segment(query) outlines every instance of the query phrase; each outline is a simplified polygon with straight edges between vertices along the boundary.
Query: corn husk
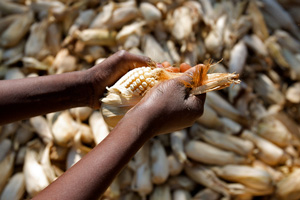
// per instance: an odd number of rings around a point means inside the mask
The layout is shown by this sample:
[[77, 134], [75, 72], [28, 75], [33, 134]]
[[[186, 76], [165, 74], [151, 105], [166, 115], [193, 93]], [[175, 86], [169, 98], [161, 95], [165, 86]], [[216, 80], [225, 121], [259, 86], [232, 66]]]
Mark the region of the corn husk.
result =
[[72, 140], [75, 135], [76, 131], [76, 127], [74, 127], [75, 123], [75, 122], [67, 111], [63, 111], [65, 112], [60, 113], [54, 123], [53, 122], [52, 130], [54, 142], [62, 146], [69, 146]]
[[181, 130], [179, 131], [178, 131], [171, 133], [171, 147], [175, 155], [179, 161], [180, 163], [184, 163], [187, 159], [186, 155], [184, 151], [184, 143], [187, 137], [187, 131], [185, 130]]
[[172, 199], [175, 200], [191, 200], [192, 198], [190, 194], [187, 190], [179, 189], [177, 190], [175, 190], [172, 195]]
[[185, 149], [186, 155], [190, 158], [196, 161], [207, 164], [221, 165], [232, 164], [246, 163], [247, 159], [243, 157], [237, 155], [232, 152], [222, 150], [211, 145], [199, 141], [191, 140], [186, 144]]
[[194, 197], [193, 195], [193, 199], [197, 200], [204, 199], [216, 200], [220, 198], [220, 194], [208, 188], [204, 189], [200, 191], [196, 194], [195, 195]]
[[73, 146], [69, 151], [67, 155], [66, 162], [66, 169], [69, 169], [70, 168], [80, 160], [81, 160], [81, 158], [86, 154], [78, 149], [75, 149]]
[[29, 124], [23, 124], [23, 126], [19, 126], [21, 127], [16, 131], [14, 141], [15, 145], [22, 145], [27, 143], [34, 135], [34, 133], [31, 127], [29, 127]]
[[165, 182], [169, 175], [169, 168], [166, 151], [165, 150], [163, 146], [159, 140], [154, 140], [150, 152], [151, 164], [152, 182], [156, 184], [161, 184]]
[[157, 185], [154, 189], [150, 196], [150, 200], [171, 200], [172, 198], [171, 199], [171, 194], [170, 187], [168, 185], [164, 184], [162, 185]]
[[26, 190], [28, 194], [32, 197], [39, 193], [42, 190], [50, 184], [50, 183], [44, 170], [42, 165], [39, 162], [39, 156], [37, 152], [37, 151], [41, 149], [42, 147], [38, 140], [35, 140], [31, 141], [27, 148], [26, 153], [23, 169], [25, 180]]
[[133, 174], [131, 170], [127, 167], [125, 167], [120, 173], [118, 176], [119, 181], [120, 189], [123, 189], [130, 188], [133, 178]]
[[24, 197], [25, 189], [25, 181], [24, 174], [21, 172], [20, 172], [13, 175], [4, 189], [1, 195], [0, 199], [3, 200], [15, 200], [22, 199], [23, 195]]
[[15, 133], [19, 126], [20, 125], [16, 122], [12, 123], [10, 123], [3, 126], [2, 127], [0, 138], [2, 140], [6, 138], [13, 136], [11, 135]]
[[276, 186], [277, 186], [276, 195], [277, 195], [279, 199], [285, 199], [294, 200], [299, 199], [300, 195], [299, 183], [298, 185], [299, 177], [300, 170], [298, 169], [295, 170], [295, 171], [290, 174], [290, 175], [278, 182]]
[[231, 197], [227, 186], [225, 182], [221, 181], [214, 173], [213, 171], [203, 166], [198, 165], [198, 166], [191, 167], [186, 165], [185, 167], [185, 171], [188, 176], [193, 180], [198, 183], [207, 187], [223, 195], [227, 198]]
[[173, 176], [169, 178], [167, 184], [170, 185], [171, 189], [175, 190], [178, 189], [183, 189], [189, 191], [191, 191], [195, 189], [196, 185], [197, 185], [195, 181], [186, 176], [180, 175], [178, 176]]
[[32, 57], [36, 57], [34, 58], [40, 59], [44, 58], [48, 53], [49, 55], [49, 50], [47, 49], [46, 42], [46, 28], [49, 24], [47, 20], [43, 20], [43, 21], [39, 23], [35, 23], [31, 26], [30, 31], [30, 35], [26, 43], [25, 48], [25, 56]]
[[98, 112], [93, 112], [89, 119], [89, 123], [91, 127], [94, 138], [94, 142], [97, 144], [99, 144], [109, 133], [108, 127], [107, 126], [104, 120], [102, 114]]
[[34, 128], [36, 132], [42, 140], [46, 143], [53, 141], [53, 136], [51, 131], [49, 125], [44, 117], [40, 116], [36, 117], [34, 117], [30, 119], [30, 122], [33, 127]]
[[12, 144], [11, 140], [7, 139], [3, 139], [0, 143], [0, 162], [4, 160], [8, 153], [11, 149], [12, 148]]
[[243, 156], [247, 156], [248, 155], [253, 151], [254, 147], [253, 143], [247, 140], [240, 139], [239, 137], [234, 136], [226, 134], [222, 134], [222, 133], [217, 131], [205, 129], [195, 124], [191, 129], [191, 134], [193, 134], [194, 138], [200, 138], [206, 142], [210, 144], [225, 150], [231, 151]]
[[177, 159], [175, 155], [171, 154], [169, 156], [168, 154], [167, 161], [168, 159], [169, 172], [171, 176], [175, 176], [180, 174], [183, 169], [183, 163], [182, 163]]
[[137, 153], [135, 156], [135, 161], [134, 166], [135, 168], [135, 172], [132, 184], [131, 185], [131, 189], [134, 191], [138, 192], [141, 197], [145, 198], [145, 196], [151, 193], [153, 189], [153, 185], [151, 179], [151, 173], [150, 162], [149, 158], [150, 154], [149, 143], [146, 143]]
[[25, 146], [23, 146], [20, 148], [19, 149], [16, 156], [15, 164], [18, 165], [23, 165], [24, 163], [26, 153], [27, 147]]
[[116, 177], [104, 193], [103, 196], [104, 198], [113, 199], [119, 199], [120, 195], [120, 189], [118, 177], [117, 179]]
[[257, 155], [262, 161], [272, 166], [272, 165], [276, 165], [282, 163], [287, 159], [286, 155], [283, 150], [278, 147], [270, 142], [253, 133], [249, 131], [245, 130], [242, 134], [242, 137], [251, 141], [256, 145], [259, 150], [259, 152]]
[[286, 127], [278, 120], [271, 116], [270, 116], [265, 118], [258, 124], [258, 128], [257, 133], [264, 138], [272, 142], [280, 147], [285, 147], [292, 143], [292, 135]]
[[248, 166], [238, 165], [227, 165], [223, 167], [214, 167], [212, 168], [215, 173], [222, 178], [226, 180], [237, 182], [241, 183], [251, 188], [256, 189], [263, 190], [267, 190], [271, 187], [272, 189], [272, 179], [270, 175], [266, 171], [259, 169], [252, 168]]
[[31, 12], [27, 12], [27, 13], [20, 15], [20, 17], [14, 20], [14, 22], [10, 24], [10, 26], [1, 34], [0, 39], [0, 45], [4, 47], [10, 47], [14, 46], [20, 42], [20, 41], [25, 35], [29, 30], [30, 26], [34, 19], [33, 18], [33, 13]]
[[0, 180], [0, 191], [1, 193], [6, 184], [13, 172], [13, 168], [15, 156], [15, 153], [13, 152], [9, 152], [5, 157], [0, 163], [0, 175], [2, 178]]

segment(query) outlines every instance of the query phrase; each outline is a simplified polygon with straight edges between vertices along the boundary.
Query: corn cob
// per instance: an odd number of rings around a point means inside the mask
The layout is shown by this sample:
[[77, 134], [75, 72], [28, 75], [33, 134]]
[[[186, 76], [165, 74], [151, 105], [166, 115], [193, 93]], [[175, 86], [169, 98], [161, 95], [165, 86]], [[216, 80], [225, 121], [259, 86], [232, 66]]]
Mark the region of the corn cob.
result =
[[[153, 64], [149, 64], [150, 67], [144, 67], [134, 69], [130, 71], [126, 74], [120, 79], [111, 87], [107, 88], [108, 92], [107, 96], [102, 99], [102, 105], [101, 110], [105, 120], [109, 126], [114, 127], [117, 123], [125, 114], [129, 109], [139, 102], [144, 95], [153, 87], [163, 81], [181, 76], [181, 73], [175, 73], [169, 72], [162, 68], [156, 68], [151, 66], [156, 65], [152, 63]], [[187, 86], [192, 88], [191, 93], [192, 94], [196, 95], [216, 90], [219, 90], [228, 87], [232, 83], [240, 83], [239, 76], [238, 74], [215, 73], [211, 74], [206, 74], [211, 66], [211, 64], [205, 65], [196, 65], [196, 71], [193, 76], [193, 83], [189, 84], [184, 82], [183, 84]]]
[[172, 199], [175, 200], [192, 200], [191, 194], [186, 190], [180, 189], [178, 189], [174, 191], [172, 195]]
[[220, 177], [226, 180], [231, 181], [238, 182], [243, 184], [248, 187], [255, 189], [262, 190], [267, 190], [272, 187], [272, 179], [270, 175], [267, 171], [260, 169], [258, 169], [244, 165], [227, 165], [223, 167], [213, 167], [212, 170]]
[[23, 172], [19, 172], [12, 176], [11, 178], [6, 186], [2, 192], [0, 200], [7, 200], [22, 199], [23, 196], [25, 192], [25, 181]]
[[149, 200], [171, 200], [172, 198], [171, 199], [171, 194], [170, 187], [168, 185], [164, 184], [160, 185], [157, 185], [154, 189], [154, 190], [151, 194]]
[[190, 158], [196, 161], [203, 163], [217, 165], [236, 164], [245, 163], [247, 162], [247, 158], [237, 155], [235, 153], [228, 151], [223, 150], [206, 143], [194, 140], [191, 140], [186, 144], [185, 149], [186, 155]]
[[173, 176], [180, 174], [183, 168], [183, 163], [179, 163], [181, 162], [176, 158], [177, 157], [173, 155], [175, 154], [170, 154], [167, 159], [168, 159], [168, 163], [170, 175]]
[[30, 142], [26, 151], [25, 160], [25, 162], [23, 168], [24, 175], [25, 179], [26, 189], [27, 193], [32, 197], [34, 196], [50, 184], [50, 183], [44, 170], [42, 165], [39, 162], [38, 156], [39, 158], [38, 151], [42, 148], [42, 144], [37, 139]]
[[2, 162], [2, 161], [6, 156], [10, 150], [12, 146], [12, 144], [11, 140], [7, 139], [3, 139], [5, 140], [0, 141], [0, 162]]
[[300, 169], [298, 168], [299, 169], [295, 169], [294, 172], [293, 172], [279, 182], [277, 183], [277, 187], [276, 194], [278, 198], [278, 199], [289, 200], [295, 200], [300, 198], [300, 190], [299, 185], [300, 187], [299, 181], [300, 173]]
[[197, 185], [195, 181], [194, 181], [188, 177], [183, 175], [178, 175], [180, 176], [173, 176], [168, 179], [167, 184], [170, 185], [171, 189], [174, 190], [178, 189], [182, 189], [186, 190], [191, 191], [195, 189]]
[[230, 197], [229, 188], [228, 188], [226, 183], [219, 179], [212, 170], [204, 166], [200, 165], [198, 165], [191, 167], [187, 165], [185, 165], [185, 169], [184, 167], [185, 172], [190, 178], [196, 182], [209, 188], [217, 192], [222, 194], [225, 198], [230, 199]]
[[164, 183], [167, 179], [169, 175], [169, 164], [167, 159], [167, 155], [164, 147], [160, 141], [161, 140], [154, 140], [153, 144], [152, 144], [150, 152], [151, 162], [152, 182], [156, 184], [160, 184]]
[[0, 193], [4, 188], [6, 183], [12, 174], [13, 173], [13, 169], [14, 163], [15, 153], [13, 152], [9, 152], [5, 157], [0, 163], [0, 178], [1, 176], [0, 183]]

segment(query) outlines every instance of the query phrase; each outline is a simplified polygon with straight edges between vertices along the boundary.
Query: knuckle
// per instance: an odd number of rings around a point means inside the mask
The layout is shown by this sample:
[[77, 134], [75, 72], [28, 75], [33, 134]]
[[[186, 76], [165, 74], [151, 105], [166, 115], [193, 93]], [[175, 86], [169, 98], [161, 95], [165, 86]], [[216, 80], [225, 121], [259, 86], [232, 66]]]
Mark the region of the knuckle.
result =
[[122, 60], [126, 59], [129, 53], [127, 51], [123, 50], [119, 50], [116, 54], [118, 59]]

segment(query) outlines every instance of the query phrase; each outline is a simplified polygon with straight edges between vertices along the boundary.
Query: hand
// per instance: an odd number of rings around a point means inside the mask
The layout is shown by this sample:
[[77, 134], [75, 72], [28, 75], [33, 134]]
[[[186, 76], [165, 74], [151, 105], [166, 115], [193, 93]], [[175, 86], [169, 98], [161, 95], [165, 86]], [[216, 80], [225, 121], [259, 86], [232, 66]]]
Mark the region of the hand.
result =
[[188, 127], [192, 125], [198, 117], [199, 118], [203, 113], [203, 108], [205, 100], [206, 95], [204, 94], [198, 95], [196, 96], [189, 93], [191, 89], [184, 86], [183, 81], [187, 82], [191, 82], [192, 79], [191, 76], [196, 68], [191, 68], [181, 77], [163, 82], [150, 90], [140, 102], [131, 110], [129, 112], [143, 113], [143, 115], [147, 115], [147, 122], [150, 124], [147, 126], [151, 131], [152, 136], [164, 133], [168, 133]]
[[109, 57], [101, 63], [95, 66], [88, 71], [88, 79], [90, 79], [92, 83], [93, 91], [93, 95], [90, 107], [97, 109], [100, 107], [100, 103], [99, 99], [100, 99], [104, 92], [106, 87], [112, 85], [120, 78], [130, 70], [139, 67], [145, 66], [150, 63], [153, 62], [150, 58], [129, 53], [123, 50], [121, 50]]

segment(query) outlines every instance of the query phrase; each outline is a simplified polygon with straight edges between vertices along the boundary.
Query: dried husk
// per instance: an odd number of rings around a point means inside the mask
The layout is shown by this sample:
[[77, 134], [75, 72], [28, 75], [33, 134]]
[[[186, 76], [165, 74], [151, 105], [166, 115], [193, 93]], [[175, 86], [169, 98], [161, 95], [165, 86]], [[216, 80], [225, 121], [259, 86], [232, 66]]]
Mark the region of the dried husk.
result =
[[151, 146], [150, 156], [151, 162], [151, 166], [152, 182], [155, 184], [160, 184], [164, 183], [167, 179], [169, 175], [169, 166], [166, 152], [160, 140], [154, 140], [152, 145]]
[[173, 191], [172, 198], [174, 200], [192, 200], [191, 193], [190, 195], [189, 191], [181, 189], [176, 189], [178, 190]]
[[224, 99], [219, 95], [215, 92], [211, 92], [207, 93], [206, 103], [212, 108], [219, 114], [222, 116], [226, 117], [243, 125], [247, 125], [248, 123], [246, 117]]
[[15, 165], [23, 165], [24, 163], [26, 152], [27, 147], [25, 146], [21, 146], [23, 147], [20, 147], [18, 151], [16, 156]]
[[0, 140], [2, 140], [9, 137], [13, 134], [15, 133], [19, 126], [19, 123], [17, 122], [12, 122], [14, 123], [10, 123], [2, 126], [2, 128], [0, 136]]
[[34, 135], [33, 129], [28, 125], [30, 124], [24, 124], [16, 131], [14, 141], [15, 146], [16, 145], [22, 145], [27, 143]]
[[69, 151], [67, 155], [66, 162], [66, 169], [69, 169], [70, 168], [80, 160], [81, 160], [81, 159], [85, 154], [84, 152], [80, 151], [80, 150], [73, 147], [69, 150]]
[[20, 79], [25, 78], [25, 76], [23, 72], [18, 68], [9, 68], [11, 69], [7, 70], [7, 72], [4, 78], [5, 80]]
[[94, 110], [89, 107], [76, 107], [78, 108], [74, 108], [70, 109], [70, 114], [76, 119], [80, 119], [78, 120], [83, 121], [87, 120], [92, 113], [93, 111]]
[[0, 141], [0, 162], [2, 162], [7, 155], [7, 153], [11, 150], [12, 146], [12, 144], [11, 140], [7, 139], [2, 139], [4, 140]]
[[22, 172], [18, 172], [12, 176], [4, 189], [1, 195], [0, 200], [15, 200], [22, 199], [23, 195], [24, 197], [25, 189], [25, 178], [23, 173]]
[[15, 153], [13, 152], [8, 152], [5, 157], [0, 163], [0, 178], [1, 176], [0, 183], [0, 191], [1, 193], [6, 184], [13, 172], [14, 168], [13, 166], [14, 166]]
[[150, 22], [160, 20], [162, 16], [161, 12], [153, 5], [150, 3], [144, 2], [140, 4], [140, 10], [142, 14], [146, 21]]
[[207, 164], [219, 165], [236, 164], [246, 163], [247, 159], [236, 154], [232, 152], [222, 150], [206, 143], [194, 140], [191, 140], [186, 144], [185, 149], [186, 155], [190, 158], [196, 161]]
[[61, 49], [57, 54], [54, 61], [51, 67], [53, 72], [49, 71], [52, 73], [56, 72], [57, 74], [61, 74], [61, 73], [73, 71], [77, 69], [76, 63], [76, 59], [74, 56], [70, 55], [68, 50], [66, 49]]
[[32, 197], [39, 193], [42, 190], [50, 184], [50, 183], [44, 170], [42, 165], [39, 162], [39, 156], [37, 152], [35, 151], [39, 151], [42, 146], [39, 142], [38, 140], [34, 140], [32, 141], [31, 141], [27, 148], [26, 153], [23, 169], [25, 180], [26, 190], [28, 194]]
[[216, 192], [215, 191], [208, 188], [206, 188], [200, 191], [192, 197], [194, 198], [192, 199], [198, 200], [202, 199], [217, 200], [220, 198], [220, 194]]
[[82, 31], [80, 31], [78, 30], [74, 32], [75, 37], [87, 45], [101, 45], [112, 46], [116, 44], [116, 40], [115, 39], [117, 34], [118, 33], [114, 31], [110, 31], [106, 29], [86, 29]]
[[170, 185], [171, 189], [174, 190], [179, 189], [183, 189], [189, 191], [191, 191], [195, 189], [197, 184], [196, 183], [196, 182], [189, 178], [189, 177], [181, 175], [177, 176], [173, 176], [169, 178], [167, 184]]
[[150, 149], [149, 142], [148, 142], [137, 152], [134, 158], [135, 158], [134, 169], [135, 167], [135, 172], [131, 187], [132, 190], [137, 192], [138, 194], [144, 198], [153, 191], [153, 184], [151, 179], [151, 175], [150, 160]]
[[261, 190], [268, 190], [268, 189], [273, 187], [272, 183], [272, 179], [269, 173], [266, 171], [259, 169], [254, 168], [244, 165], [225, 165], [227, 166], [219, 167], [213, 167], [212, 169], [217, 175], [226, 180], [241, 183], [251, 188]]
[[191, 130], [191, 134], [192, 134], [194, 139], [198, 138], [212, 145], [220, 148], [226, 150], [234, 152], [240, 155], [245, 156], [249, 155], [253, 151], [254, 147], [253, 143], [247, 140], [244, 140], [238, 137], [222, 133], [214, 130], [205, 129], [196, 124], [192, 126]]
[[184, 164], [180, 162], [175, 155], [171, 154], [167, 156], [168, 163], [170, 176], [175, 176], [180, 174], [183, 169]]
[[10, 65], [15, 63], [19, 61], [23, 56], [24, 55], [23, 52], [25, 45], [25, 41], [22, 41], [17, 44], [17, 45], [10, 48], [6, 48], [4, 52], [3, 51], [2, 60], [4, 61], [4, 65]]
[[295, 169], [293, 172], [276, 184], [277, 190], [276, 189], [276, 194], [279, 199], [290, 200], [295, 200], [300, 198], [300, 189], [299, 187], [300, 185], [298, 184], [300, 175], [300, 169]]
[[34, 57], [40, 60], [41, 59], [43, 59], [48, 53], [49, 55], [49, 50], [47, 49], [46, 42], [46, 29], [49, 25], [49, 23], [47, 19], [46, 19], [41, 22], [32, 24], [31, 28], [30, 29], [30, 35], [26, 43], [25, 48], [25, 56], [32, 57]]
[[216, 192], [220, 193], [226, 197], [229, 198], [230, 196], [229, 190], [225, 182], [221, 181], [215, 174], [213, 171], [206, 167], [198, 165], [193, 167], [189, 166], [186, 165], [184, 169], [186, 174], [193, 180], [198, 183], [207, 187]]
[[20, 15], [20, 17], [14, 20], [14, 22], [10, 24], [10, 26], [1, 34], [0, 39], [0, 45], [4, 47], [11, 47], [17, 45], [20, 41], [25, 35], [29, 30], [30, 26], [34, 19], [33, 18], [33, 13], [31, 12], [27, 12], [27, 13]]
[[30, 118], [30, 123], [38, 135], [45, 143], [49, 143], [49, 142], [53, 141], [53, 136], [51, 130], [47, 121], [44, 117], [40, 116], [38, 116], [36, 117]]
[[65, 112], [60, 113], [54, 123], [53, 122], [52, 130], [54, 142], [62, 146], [69, 146], [72, 140], [75, 135], [76, 131], [75, 122], [70, 115], [68, 111], [63, 111]]
[[89, 119], [89, 123], [91, 127], [94, 138], [94, 141], [96, 145], [98, 144], [109, 134], [109, 130], [105, 122], [101, 113], [96, 111], [92, 113]]
[[272, 142], [280, 147], [285, 147], [292, 143], [292, 135], [289, 131], [285, 126], [284, 124], [283, 124], [273, 116], [270, 116], [263, 118], [261, 122], [258, 125], [257, 133], [264, 138]]
[[174, 154], [177, 158], [180, 163], [182, 163], [186, 162], [187, 158], [185, 153], [184, 150], [184, 143], [187, 138], [187, 131], [185, 130], [181, 130], [179, 131], [178, 131], [171, 133], [170, 137], [171, 141], [171, 147], [174, 153]]
[[242, 134], [242, 138], [247, 139], [253, 142], [259, 150], [258, 154], [257, 155], [259, 159], [260, 159], [267, 164], [272, 166], [275, 165], [286, 162], [287, 156], [283, 150], [277, 146], [267, 140], [266, 140], [259, 136], [247, 130], [244, 130]]

